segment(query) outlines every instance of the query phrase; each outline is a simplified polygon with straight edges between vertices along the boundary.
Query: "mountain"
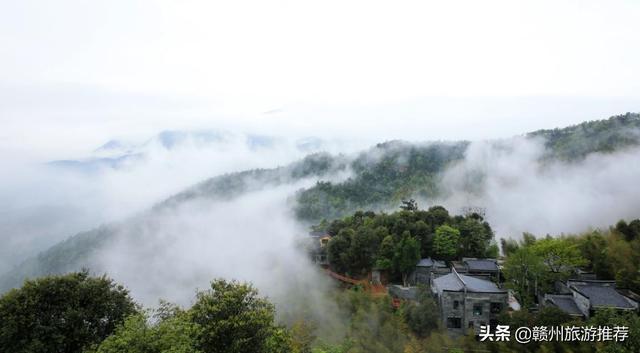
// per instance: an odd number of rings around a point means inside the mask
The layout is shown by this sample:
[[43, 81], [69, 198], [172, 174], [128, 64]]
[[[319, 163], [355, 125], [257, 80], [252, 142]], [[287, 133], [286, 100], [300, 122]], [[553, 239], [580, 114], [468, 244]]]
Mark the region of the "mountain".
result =
[[[90, 259], [97, 254], [104, 245], [111, 241], [120, 230], [141, 227], [146, 219], [191, 200], [200, 199], [228, 200], [244, 194], [290, 184], [306, 179], [316, 180], [315, 185], [298, 190], [295, 194], [287, 196], [292, 199], [291, 206], [298, 220], [306, 224], [314, 224], [323, 219], [335, 219], [358, 209], [374, 209], [381, 210], [397, 206], [400, 200], [417, 196], [432, 200], [441, 194], [441, 179], [447, 168], [464, 159], [470, 145], [469, 141], [414, 143], [399, 141], [389, 141], [375, 146], [354, 156], [334, 156], [324, 153], [312, 154], [301, 160], [286, 166], [269, 169], [258, 169], [223, 175], [208, 179], [163, 201], [144, 213], [121, 223], [103, 226], [87, 232], [80, 233], [29, 259], [0, 277], [0, 292], [19, 285], [24, 278], [69, 271], [90, 265]], [[534, 131], [521, 137], [528, 140], [542, 140], [545, 150], [540, 159], [540, 165], [553, 160], [565, 163], [576, 163], [593, 153], [610, 153], [640, 145], [640, 115], [628, 113], [604, 120], [588, 122], [560, 129]], [[168, 146], [175, 146], [184, 136], [180, 134], [168, 134], [161, 140]], [[336, 173], [350, 173], [350, 177], [340, 181], [330, 181]]]
[[237, 134], [221, 130], [165, 130], [140, 143], [114, 139], [110, 140], [92, 151], [87, 158], [55, 160], [48, 162], [47, 166], [83, 173], [95, 173], [105, 169], [120, 169], [137, 165], [155, 151], [170, 153], [186, 148], [208, 149], [225, 153], [229, 145], [242, 146], [250, 151], [275, 148], [279, 145], [287, 145], [292, 150], [305, 154], [320, 152], [325, 143], [322, 139], [315, 137], [308, 137], [290, 141], [280, 137], [247, 133]]
[[[335, 183], [319, 181], [314, 187], [302, 190], [297, 194], [298, 202], [295, 211], [299, 219], [312, 223], [327, 218], [336, 218], [341, 217], [361, 208], [370, 208], [385, 209], [398, 204], [403, 199], [417, 196], [426, 199], [433, 199], [441, 195], [439, 180], [442, 171], [448, 166], [464, 158], [470, 142], [444, 142], [415, 144], [399, 141], [380, 143], [368, 151], [362, 152], [350, 165], [355, 174], [346, 181]], [[629, 113], [604, 120], [591, 121], [560, 129], [540, 130], [523, 135], [528, 140], [540, 139], [544, 141], [545, 152], [541, 158], [541, 162], [555, 161], [578, 162], [593, 153], [609, 153], [630, 147], [640, 145], [640, 114]], [[475, 176], [477, 180], [483, 176]]]

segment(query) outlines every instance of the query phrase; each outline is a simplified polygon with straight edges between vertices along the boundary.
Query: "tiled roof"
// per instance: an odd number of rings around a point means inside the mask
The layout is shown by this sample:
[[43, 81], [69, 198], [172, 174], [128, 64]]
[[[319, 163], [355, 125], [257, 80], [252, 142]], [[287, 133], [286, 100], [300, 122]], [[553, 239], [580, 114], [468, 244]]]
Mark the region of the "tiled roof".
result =
[[546, 295], [545, 299], [558, 308], [566, 313], [570, 315], [583, 315], [576, 304], [574, 299], [572, 295]]
[[496, 286], [496, 284], [490, 281], [459, 274], [454, 272], [443, 276], [433, 279], [433, 287], [440, 293], [443, 291], [463, 291], [466, 286], [466, 290], [471, 292], [492, 293], [506, 292]]
[[582, 281], [578, 282], [569, 282], [569, 285], [580, 293], [587, 297], [590, 301], [592, 306], [597, 307], [612, 307], [630, 309], [636, 308], [631, 302], [631, 301], [617, 291], [614, 284], [607, 282], [597, 282]]
[[493, 259], [464, 259], [463, 261], [470, 271], [498, 271], [497, 261]]

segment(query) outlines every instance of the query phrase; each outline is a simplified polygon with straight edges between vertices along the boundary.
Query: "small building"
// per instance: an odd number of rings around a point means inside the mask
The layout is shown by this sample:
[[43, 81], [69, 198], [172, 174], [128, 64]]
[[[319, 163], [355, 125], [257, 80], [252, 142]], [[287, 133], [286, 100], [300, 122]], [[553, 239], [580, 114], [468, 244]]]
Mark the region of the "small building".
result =
[[492, 281], [458, 273], [454, 267], [451, 273], [432, 279], [431, 291], [437, 300], [440, 311], [440, 316], [445, 326], [452, 333], [466, 334], [472, 332], [478, 332], [481, 325], [497, 326], [499, 313], [508, 306], [508, 291], [500, 288]]
[[631, 298], [637, 294], [630, 292], [625, 292], [617, 289], [614, 281], [590, 280], [569, 280], [565, 283], [557, 283], [559, 294], [545, 294], [543, 305], [548, 306], [554, 306], [570, 315], [587, 319], [594, 315], [595, 311], [601, 308], [609, 308], [626, 311], [638, 311], [639, 302]]
[[458, 273], [472, 275], [477, 277], [482, 276], [498, 279], [500, 270], [497, 259], [483, 258], [462, 258], [462, 261], [455, 261], [452, 263], [454, 267]]
[[329, 265], [327, 253], [327, 247], [328, 243], [331, 238], [332, 237], [325, 232], [311, 232], [310, 235], [311, 242], [309, 246], [309, 251], [312, 261], [317, 264], [323, 266], [327, 266]]
[[424, 258], [419, 261], [414, 270], [409, 277], [409, 282], [414, 285], [423, 285], [430, 286], [431, 282], [432, 274], [438, 275], [443, 274], [450, 272], [444, 261], [434, 260], [430, 258]]

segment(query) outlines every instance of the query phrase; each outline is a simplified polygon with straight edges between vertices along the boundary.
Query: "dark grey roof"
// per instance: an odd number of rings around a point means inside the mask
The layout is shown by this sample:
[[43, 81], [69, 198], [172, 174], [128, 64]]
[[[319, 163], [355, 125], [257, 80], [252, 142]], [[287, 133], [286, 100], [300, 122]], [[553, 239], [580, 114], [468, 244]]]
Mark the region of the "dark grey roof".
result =
[[506, 292], [496, 286], [496, 284], [490, 281], [460, 274], [454, 272], [435, 278], [433, 281], [433, 287], [440, 293], [443, 291], [463, 291], [466, 285], [467, 291], [474, 292], [491, 293]]
[[606, 282], [569, 282], [570, 286], [587, 297], [590, 301], [592, 306], [624, 308], [627, 309], [632, 309], [636, 307], [631, 304], [630, 300], [618, 292], [613, 284]]
[[437, 260], [433, 260], [430, 258], [422, 258], [416, 266], [419, 267], [446, 267], [446, 264], [442, 261]]
[[398, 285], [392, 285], [387, 288], [389, 292], [392, 296], [407, 300], [416, 300], [418, 296], [418, 287], [405, 287]]
[[574, 299], [572, 295], [549, 295], [549, 294], [545, 296], [545, 299], [558, 308], [566, 313], [570, 315], [578, 315], [582, 316], [583, 315], [576, 304]]
[[496, 259], [464, 259], [463, 261], [470, 271], [498, 271], [498, 267]]

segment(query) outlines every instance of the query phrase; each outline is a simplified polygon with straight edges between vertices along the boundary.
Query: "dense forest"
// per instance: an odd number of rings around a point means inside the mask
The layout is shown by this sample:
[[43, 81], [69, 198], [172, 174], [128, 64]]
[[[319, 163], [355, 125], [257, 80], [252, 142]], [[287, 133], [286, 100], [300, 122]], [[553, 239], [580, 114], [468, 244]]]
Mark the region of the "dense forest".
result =
[[431, 207], [427, 210], [419, 210], [415, 201], [404, 201], [403, 210], [389, 214], [359, 211], [350, 216], [329, 223], [325, 222], [314, 228], [326, 230], [332, 237], [328, 244], [328, 258], [331, 266], [335, 271], [357, 277], [361, 277], [375, 268], [389, 271], [391, 278], [406, 281], [407, 276], [421, 258], [430, 257], [445, 260], [451, 260], [463, 257], [495, 257], [499, 254], [497, 245], [493, 240], [493, 231], [487, 222], [477, 213], [461, 216], [451, 216], [445, 208], [440, 206]]

